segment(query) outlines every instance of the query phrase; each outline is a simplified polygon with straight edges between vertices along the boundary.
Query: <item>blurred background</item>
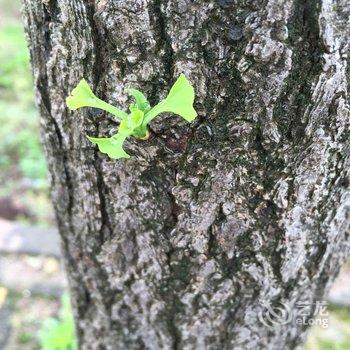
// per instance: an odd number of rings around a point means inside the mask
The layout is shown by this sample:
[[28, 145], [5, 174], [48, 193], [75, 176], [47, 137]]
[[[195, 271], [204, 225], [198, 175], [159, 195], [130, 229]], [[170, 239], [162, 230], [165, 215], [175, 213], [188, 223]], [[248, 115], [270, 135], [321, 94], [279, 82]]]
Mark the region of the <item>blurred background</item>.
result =
[[[73, 322], [64, 274], [60, 261], [59, 240], [55, 227], [53, 211], [50, 203], [46, 165], [39, 135], [39, 116], [35, 107], [28, 53], [20, 13], [20, 0], [0, 0], [0, 349], [10, 350], [28, 349], [61, 350], [76, 349]], [[309, 334], [307, 342], [303, 349], [312, 350], [350, 350], [350, 263], [346, 263], [328, 297], [328, 327], [314, 326]]]
[[64, 275], [61, 267], [58, 235], [54, 227], [54, 217], [49, 195], [46, 165], [39, 135], [39, 118], [35, 106], [28, 52], [21, 21], [19, 0], [0, 0], [0, 350], [41, 349], [54, 350], [75, 348], [73, 323]]

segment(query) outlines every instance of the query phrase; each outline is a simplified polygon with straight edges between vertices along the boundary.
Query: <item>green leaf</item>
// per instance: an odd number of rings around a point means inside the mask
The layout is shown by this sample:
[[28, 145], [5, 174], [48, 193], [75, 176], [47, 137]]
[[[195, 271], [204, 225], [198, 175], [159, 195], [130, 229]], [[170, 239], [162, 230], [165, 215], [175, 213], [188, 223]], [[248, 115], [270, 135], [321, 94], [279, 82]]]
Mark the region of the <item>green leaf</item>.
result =
[[100, 151], [106, 154], [111, 158], [117, 159], [124, 158], [130, 158], [130, 156], [125, 152], [123, 148], [123, 144], [127, 137], [131, 136], [136, 129], [141, 126], [143, 120], [144, 114], [141, 110], [135, 110], [128, 116], [127, 120], [121, 121], [118, 131], [118, 133], [109, 138], [99, 138], [87, 137], [90, 141], [98, 146]]
[[141, 110], [134, 110], [129, 117], [129, 124], [130, 128], [134, 129], [138, 127], [142, 124], [144, 116], [144, 112]]
[[73, 110], [83, 107], [93, 107], [102, 109], [115, 115], [120, 119], [120, 123], [118, 133], [109, 138], [103, 138], [87, 137], [91, 142], [97, 145], [100, 151], [106, 154], [111, 158], [119, 159], [120, 158], [130, 158], [123, 148], [124, 141], [130, 136], [144, 140], [148, 139], [150, 135], [147, 124], [159, 114], [165, 112], [169, 112], [177, 114], [189, 122], [194, 120], [197, 114], [193, 106], [195, 95], [194, 89], [183, 73], [182, 73], [170, 90], [167, 98], [159, 103], [152, 109], [144, 94], [138, 90], [134, 89], [127, 90], [129, 94], [135, 98], [136, 103], [130, 106], [130, 115], [96, 97], [87, 83], [83, 78], [67, 99], [67, 106]]
[[141, 125], [143, 120], [144, 114], [141, 110], [137, 109], [133, 110], [126, 120], [123, 120], [120, 124], [118, 133], [120, 133], [128, 136], [133, 134], [133, 131]]
[[193, 107], [195, 95], [194, 89], [183, 73], [180, 76], [171, 89], [167, 97], [163, 102], [164, 107], [168, 112], [172, 112], [177, 114], [184, 118], [188, 122], [192, 121], [196, 118], [197, 114]]
[[72, 92], [70, 96], [66, 99], [66, 103], [68, 107], [72, 110], [75, 110], [79, 108], [88, 106], [91, 107], [96, 107], [98, 99], [94, 94], [91, 89], [87, 83], [85, 79], [82, 79], [77, 86]]
[[66, 99], [66, 103], [69, 109], [74, 110], [83, 107], [92, 107], [101, 109], [106, 111], [116, 116], [121, 120], [127, 119], [128, 115], [124, 112], [113, 106], [103, 101], [96, 96], [94, 94], [85, 79], [82, 79], [79, 83], [75, 89], [73, 89], [71, 95]]
[[189, 122], [193, 121], [197, 116], [197, 114], [193, 106], [195, 95], [194, 89], [184, 74], [181, 74], [171, 89], [166, 99], [161, 102], [149, 111], [145, 116], [143, 124], [146, 125], [159, 114], [165, 112], [171, 112], [177, 114]]
[[97, 145], [100, 151], [101, 152], [108, 155], [110, 158], [117, 159], [126, 158], [130, 158], [130, 156], [124, 151], [123, 147], [122, 147], [125, 140], [125, 139], [130, 135], [126, 134], [119, 133], [109, 138], [98, 138], [88, 137], [88, 138], [92, 143]]
[[147, 99], [143, 93], [136, 89], [126, 89], [127, 93], [128, 93], [135, 98], [137, 108], [145, 113], [149, 111], [151, 108], [151, 107]]

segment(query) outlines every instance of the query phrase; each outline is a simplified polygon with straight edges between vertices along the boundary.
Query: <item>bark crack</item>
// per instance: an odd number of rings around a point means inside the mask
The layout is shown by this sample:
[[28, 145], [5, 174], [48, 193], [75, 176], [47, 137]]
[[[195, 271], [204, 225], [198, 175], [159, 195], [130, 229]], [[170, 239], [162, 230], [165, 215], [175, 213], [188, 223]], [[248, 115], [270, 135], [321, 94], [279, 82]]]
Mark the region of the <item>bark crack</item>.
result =
[[153, 12], [156, 18], [156, 23], [155, 27], [157, 31], [157, 35], [159, 39], [159, 49], [164, 49], [163, 63], [164, 61], [164, 68], [166, 79], [169, 83], [171, 81], [174, 75], [174, 68], [175, 54], [172, 45], [171, 38], [167, 31], [167, 19], [166, 15], [162, 12], [162, 6], [166, 6], [167, 1], [157, 0], [153, 0]]
[[[319, 29], [318, 18], [320, 11], [320, 4], [318, 1], [314, 2], [306, 2], [302, 0], [297, 0], [294, 6], [294, 12], [288, 24], [289, 32], [288, 42], [293, 49], [292, 63], [292, 68], [284, 84], [284, 87], [276, 103], [273, 113], [273, 118], [278, 122], [278, 126], [281, 133], [290, 143], [295, 138], [301, 140], [305, 139], [305, 130], [307, 122], [304, 118], [300, 118], [307, 110], [307, 106], [311, 103], [312, 93], [312, 85], [315, 79], [322, 71], [321, 58], [325, 50], [320, 38]], [[290, 95], [291, 90], [294, 95], [292, 99]]]
[[[104, 39], [100, 32], [99, 26], [95, 16], [96, 12], [96, 6], [95, 1], [90, 1], [87, 12], [93, 40], [92, 46], [93, 52], [92, 54], [94, 59], [92, 72], [93, 76], [93, 83], [95, 90], [99, 90], [99, 94], [103, 99], [104, 95], [104, 87], [99, 86], [103, 75], [105, 51], [105, 46]], [[102, 162], [98, 150], [94, 149], [94, 166], [97, 177], [97, 186], [100, 205], [101, 220], [100, 237], [100, 244], [103, 245], [107, 239], [111, 239], [113, 234], [112, 224], [111, 224], [107, 210], [106, 197], [106, 190], [107, 188], [105, 184], [102, 169]], [[95, 126], [98, 135], [99, 126], [99, 122], [96, 121]], [[109, 233], [109, 237], [106, 237], [105, 233], [106, 229]]]
[[150, 16], [151, 23], [155, 33], [157, 42], [156, 50], [161, 57], [163, 65], [163, 72], [159, 72], [161, 78], [160, 80], [158, 75], [152, 79], [152, 89], [150, 92], [149, 96], [151, 104], [155, 104], [159, 98], [159, 89], [161, 85], [169, 86], [173, 79], [174, 75], [175, 53], [172, 47], [172, 43], [171, 38], [167, 31], [167, 18], [162, 9], [163, 6], [166, 6], [167, 1], [157, 0], [152, 0], [149, 6], [151, 15]]

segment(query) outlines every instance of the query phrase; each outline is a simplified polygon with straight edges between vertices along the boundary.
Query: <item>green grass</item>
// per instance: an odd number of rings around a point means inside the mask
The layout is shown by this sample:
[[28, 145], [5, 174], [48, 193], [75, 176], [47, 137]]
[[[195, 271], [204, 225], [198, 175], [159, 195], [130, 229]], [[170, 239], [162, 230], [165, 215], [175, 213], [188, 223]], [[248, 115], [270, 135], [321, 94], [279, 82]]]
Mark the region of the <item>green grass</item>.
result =
[[74, 321], [72, 313], [68, 294], [66, 294], [62, 297], [62, 301], [61, 308], [59, 318], [49, 318], [44, 321], [41, 329], [39, 332], [39, 339], [41, 346], [41, 350], [77, 350], [77, 344], [75, 336]]
[[[36, 191], [39, 197], [46, 197], [48, 202], [48, 195], [47, 170], [39, 135], [39, 120], [34, 101], [34, 95], [29, 60], [29, 55], [22, 25], [19, 20], [14, 19], [5, 21], [0, 27], [0, 149], [0, 196], [13, 197], [19, 194], [21, 203], [28, 206], [32, 223], [45, 223], [50, 220], [35, 212], [35, 199], [32, 191]], [[2, 12], [1, 6], [4, 2], [3, 0], [0, 4], [0, 12]], [[13, 11], [8, 7], [8, 12]], [[47, 213], [50, 218], [52, 213]]]
[[[18, 23], [11, 23], [4, 26], [0, 32], [0, 122], [2, 126], [0, 130], [0, 165], [2, 172], [6, 172], [18, 170], [20, 176], [28, 180], [46, 183], [46, 168], [41, 145], [39, 141], [38, 118], [34, 103], [32, 85], [32, 81], [29, 68], [29, 57], [22, 26]], [[9, 180], [1, 178], [3, 182]], [[15, 164], [17, 169], [13, 169]]]

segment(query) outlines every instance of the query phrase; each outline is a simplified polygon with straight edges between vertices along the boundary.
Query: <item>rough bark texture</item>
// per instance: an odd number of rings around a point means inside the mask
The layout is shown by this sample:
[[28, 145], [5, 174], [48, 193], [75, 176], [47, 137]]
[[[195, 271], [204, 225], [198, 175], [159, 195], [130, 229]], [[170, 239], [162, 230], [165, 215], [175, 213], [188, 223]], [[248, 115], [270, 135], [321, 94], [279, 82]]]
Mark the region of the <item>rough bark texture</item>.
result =
[[[348, 0], [219, 0], [215, 1], [193, 0], [23, 0], [25, 22], [30, 48], [44, 141], [51, 178], [53, 198], [69, 277], [81, 349], [294, 349], [303, 337], [305, 327], [293, 323], [267, 328], [257, 317], [264, 301], [287, 304], [296, 313], [296, 302], [311, 302], [322, 298], [349, 250], [349, 159], [348, 52], [350, 4]], [[102, 155], [86, 140], [85, 135], [108, 135], [115, 126], [104, 114], [89, 109], [69, 112], [63, 100], [83, 75], [92, 84], [97, 94], [117, 106], [125, 107], [128, 101], [123, 89], [132, 86], [145, 91], [153, 103], [165, 94], [180, 72], [185, 72], [196, 87], [199, 120], [189, 126], [170, 114], [152, 124], [153, 136], [149, 141], [129, 141], [127, 148], [133, 155], [132, 160], [114, 161]]]

